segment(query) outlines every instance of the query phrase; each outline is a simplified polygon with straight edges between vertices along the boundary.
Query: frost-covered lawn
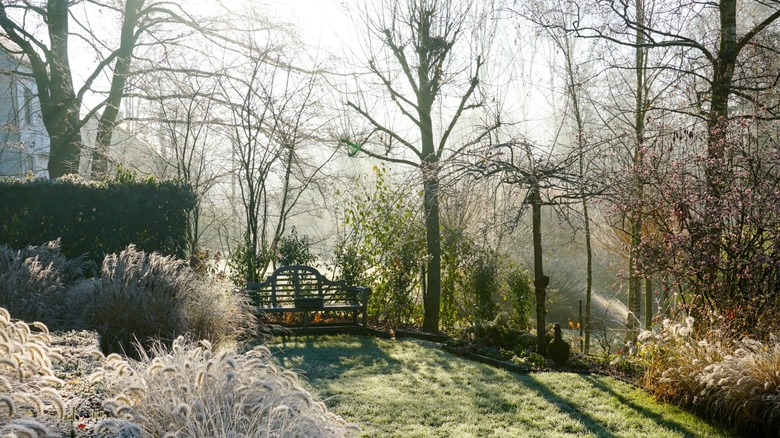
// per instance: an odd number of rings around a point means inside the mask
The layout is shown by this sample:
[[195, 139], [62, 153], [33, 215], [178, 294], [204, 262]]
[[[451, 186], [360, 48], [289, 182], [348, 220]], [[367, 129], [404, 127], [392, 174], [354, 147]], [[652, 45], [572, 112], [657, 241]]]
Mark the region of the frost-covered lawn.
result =
[[643, 392], [612, 378], [561, 373], [544, 373], [517, 375], [450, 355], [430, 343], [419, 341], [399, 341], [349, 336], [329, 336], [279, 339], [268, 345], [284, 366], [303, 373], [309, 387], [333, 412], [361, 425], [364, 436], [517, 437], [591, 436], [604, 437], [691, 437], [728, 436], [728, 434], [677, 408], [655, 402]]

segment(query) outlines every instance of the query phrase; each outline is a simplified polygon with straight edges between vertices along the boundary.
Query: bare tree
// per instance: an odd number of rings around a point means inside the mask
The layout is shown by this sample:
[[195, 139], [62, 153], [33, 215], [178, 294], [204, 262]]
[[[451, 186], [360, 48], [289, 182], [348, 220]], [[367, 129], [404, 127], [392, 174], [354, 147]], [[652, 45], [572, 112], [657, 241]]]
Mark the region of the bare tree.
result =
[[[711, 165], [705, 169], [711, 202], [707, 209], [715, 209], [728, 183], [724, 177], [726, 170], [718, 166], [724, 156], [728, 122], [736, 108], [736, 116], [764, 119], [780, 119], [780, 100], [777, 92], [780, 76], [780, 69], [769, 59], [776, 59], [780, 46], [775, 27], [780, 20], [780, 0], [760, 0], [748, 3], [735, 0], [721, 0], [713, 2], [678, 0], [662, 4], [648, 12], [644, 0], [596, 0], [580, 11], [593, 10], [608, 18], [607, 25], [598, 25], [584, 13], [564, 27], [582, 37], [606, 39], [616, 45], [635, 48], [637, 52], [665, 48], [672, 50], [675, 57], [674, 62], [653, 67], [670, 70], [679, 74], [685, 89], [681, 92], [688, 96], [689, 104], [687, 108], [669, 108], [673, 111], [682, 112], [706, 123], [707, 154]], [[704, 250], [714, 261], [719, 257], [718, 246], [722, 224], [716, 221], [710, 224], [710, 246]], [[633, 223], [631, 234], [637, 236], [642, 226]], [[706, 275], [713, 281], [718, 277], [714, 270]], [[631, 297], [638, 302], [638, 293]]]
[[[29, 74], [36, 82], [43, 120], [51, 143], [49, 174], [51, 178], [78, 172], [82, 146], [81, 127], [90, 119], [101, 111], [97, 140], [95, 172], [104, 172], [106, 167], [105, 155], [117, 118], [131, 67], [133, 53], [142, 35], [152, 32], [164, 23], [176, 22], [199, 28], [198, 22], [176, 4], [165, 1], [127, 0], [123, 2], [108, 0], [49, 0], [43, 1], [11, 0], [0, 2], [0, 28], [5, 36], [21, 49], [21, 53], [29, 60], [32, 72]], [[75, 13], [76, 5], [82, 5], [93, 10], [107, 11], [106, 15], [117, 15], [122, 22], [119, 47], [108, 47], [104, 42], [106, 38], [95, 33], [89, 22]], [[99, 62], [88, 74], [82, 85], [76, 90], [70, 59], [73, 43], [76, 39], [91, 46]], [[97, 83], [106, 75], [112, 78], [107, 96], [82, 117], [80, 113], [87, 94], [95, 94]], [[172, 42], [172, 37], [157, 38], [157, 43]], [[14, 50], [1, 40], [0, 45], [7, 50]], [[42, 27], [46, 32], [38, 31]]]
[[[629, 20], [635, 27], [622, 27], [598, 14], [587, 14], [591, 9], [567, 0], [552, 2], [547, 8], [533, 16], [532, 20], [549, 32], [557, 32], [568, 36], [593, 37], [610, 46], [610, 50], [605, 56], [595, 58], [606, 72], [607, 86], [594, 104], [602, 124], [601, 131], [608, 134], [602, 139], [615, 145], [612, 162], [603, 162], [605, 175], [612, 180], [614, 200], [620, 198], [628, 191], [635, 198], [641, 198], [645, 189], [642, 177], [643, 156], [646, 145], [663, 132], [656, 131], [664, 124], [655, 122], [653, 131], [647, 127], [650, 120], [659, 120], [682, 111], [662, 103], [669, 101], [679, 103], [681, 83], [685, 76], [679, 52], [667, 45], [650, 46], [648, 35], [639, 29], [676, 29], [681, 33], [687, 24], [678, 21], [655, 23], [660, 20], [674, 18], [657, 13], [661, 6], [661, 2], [642, 0], [624, 2], [621, 11], [623, 18], [618, 23]], [[626, 340], [633, 340], [639, 332], [642, 302], [642, 279], [636, 265], [636, 249], [650, 224], [644, 224], [646, 214], [637, 211], [621, 216], [613, 223], [625, 240], [627, 250], [628, 316], [626, 322]], [[648, 329], [652, 323], [653, 308], [652, 279], [644, 278], [645, 325]], [[599, 6], [609, 9], [615, 6], [615, 2], [597, 1], [589, 5], [600, 12]], [[616, 41], [610, 37], [617, 38], [622, 42], [615, 47]], [[619, 177], [609, 176], [608, 169], [615, 169], [611, 174]], [[564, 17], [556, 20], [550, 17]]]
[[[578, 47], [573, 33], [566, 31], [560, 27], [573, 17], [573, 5], [565, 1], [552, 0], [543, 7], [539, 4], [526, 5], [525, 9], [512, 10], [516, 15], [528, 17], [531, 21], [543, 30], [559, 53], [564, 84], [565, 108], [561, 124], [569, 125], [573, 135], [572, 145], [577, 157], [575, 166], [578, 170], [578, 177], [582, 180], [591, 169], [585, 152], [590, 149], [592, 129], [588, 124], [586, 117], [588, 103], [592, 104], [586, 89], [588, 82], [594, 78], [586, 72], [587, 67], [579, 63], [584, 59], [590, 61], [595, 58], [595, 47], [591, 46], [583, 54], [582, 47]], [[586, 187], [580, 187], [582, 197], [580, 206], [584, 231], [586, 263], [586, 275], [584, 337], [584, 352], [588, 352], [590, 348], [591, 303], [593, 284], [593, 249], [591, 235], [591, 226], [590, 209]]]
[[[778, 44], [775, 33], [771, 28], [780, 18], [780, 0], [756, 0], [751, 8], [747, 4], [739, 9], [737, 0], [723, 0], [707, 3], [679, 0], [672, 2], [661, 12], [658, 8], [650, 11], [656, 17], [649, 17], [643, 0], [632, 2], [628, 0], [601, 0], [596, 2], [599, 12], [611, 12], [613, 20], [606, 26], [589, 25], [590, 20], [583, 15], [564, 27], [586, 38], [603, 38], [615, 44], [641, 49], [676, 48], [678, 57], [687, 59], [687, 63], [670, 64], [665, 67], [696, 78], [695, 84], [706, 85], [704, 89], [693, 89], [692, 114], [705, 119], [711, 136], [710, 147], [718, 138], [717, 126], [727, 118], [736, 98], [751, 105], [736, 105], [743, 111], [752, 108], [764, 108], [769, 116], [779, 117], [780, 104], [775, 93], [759, 93], [777, 88], [777, 71], [760, 71], [759, 65], [767, 60], [760, 53], [777, 54]], [[707, 23], [718, 23], [712, 28], [707, 28]]]
[[[428, 257], [423, 294], [424, 312], [423, 329], [430, 332], [438, 332], [441, 295], [441, 249], [439, 195], [443, 163], [488, 136], [494, 125], [463, 141], [452, 136], [463, 114], [484, 105], [478, 89], [484, 61], [485, 48], [491, 43], [487, 39], [480, 41], [479, 30], [489, 26], [490, 3], [482, 10], [472, 2], [453, 0], [386, 0], [378, 3], [365, 3], [362, 12], [368, 36], [380, 46], [368, 48], [367, 69], [373, 79], [378, 80], [379, 92], [393, 102], [390, 110], [385, 104], [386, 100], [377, 101], [375, 95], [347, 98], [347, 106], [361, 116], [369, 127], [363, 132], [355, 134], [354, 142], [369, 156], [382, 160], [414, 167], [419, 170], [422, 176], [427, 249]], [[388, 115], [397, 109], [406, 122], [398, 122]], [[470, 59], [464, 60], [458, 53], [467, 53]]]
[[[313, 133], [322, 120], [318, 85], [321, 78], [314, 72], [317, 68], [305, 69], [300, 67], [304, 62], [293, 54], [302, 52], [298, 42], [281, 32], [264, 32], [249, 34], [250, 41], [243, 46], [247, 52], [233, 67], [233, 72], [222, 82], [221, 89], [223, 100], [229, 103], [228, 133], [238, 193], [244, 219], [243, 246], [252, 256], [247, 259], [247, 281], [258, 281], [273, 260], [270, 255], [276, 253], [276, 248], [304, 194], [316, 183], [322, 169], [335, 152], [328, 156], [317, 156], [306, 148], [319, 141]], [[258, 33], [264, 33], [267, 39], [262, 43], [255, 40]]]
[[599, 192], [595, 186], [583, 190], [585, 179], [570, 169], [576, 169], [580, 154], [577, 150], [561, 155], [554, 154], [552, 148], [545, 150], [527, 140], [513, 141], [491, 145], [476, 149], [470, 153], [471, 162], [466, 169], [470, 174], [479, 178], [496, 177], [501, 184], [522, 187], [526, 192], [519, 206], [530, 206], [532, 215], [533, 263], [536, 308], [537, 352], [542, 355], [546, 354], [547, 341], [546, 334], [546, 313], [547, 289], [551, 279], [544, 273], [541, 210], [543, 206], [560, 207], [569, 204], [582, 202], [584, 194], [594, 196]]
[[204, 208], [211, 203], [209, 195], [219, 183], [224, 181], [229, 173], [229, 155], [220, 147], [225, 139], [222, 124], [218, 120], [222, 108], [218, 101], [204, 97], [213, 93], [217, 87], [218, 76], [207, 78], [195, 76], [186, 77], [183, 83], [178, 78], [165, 75], [163, 80], [167, 80], [165, 85], [156, 80], [157, 85], [144, 88], [150, 99], [155, 98], [150, 109], [155, 117], [136, 121], [150, 130], [151, 141], [159, 143], [156, 159], [159, 163], [154, 170], [157, 177], [165, 179], [174, 178], [185, 182], [191, 186], [197, 197], [196, 205], [190, 215], [187, 232], [190, 254], [195, 255], [204, 233], [214, 224], [205, 220]]

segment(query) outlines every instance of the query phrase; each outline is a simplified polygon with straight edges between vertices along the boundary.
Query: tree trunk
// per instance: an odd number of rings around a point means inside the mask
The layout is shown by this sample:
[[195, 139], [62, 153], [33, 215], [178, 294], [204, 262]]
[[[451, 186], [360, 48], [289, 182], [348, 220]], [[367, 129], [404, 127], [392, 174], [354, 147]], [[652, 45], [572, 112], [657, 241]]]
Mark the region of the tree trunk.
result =
[[662, 278], [662, 288], [661, 303], [659, 306], [659, 312], [662, 318], [667, 318], [671, 316], [671, 307], [672, 305], [669, 292], [669, 286], [668, 277], [666, 273]]
[[133, 51], [135, 46], [135, 29], [141, 9], [146, 0], [126, 0], [124, 16], [120, 39], [120, 46], [117, 53], [117, 57], [108, 98], [105, 103], [105, 107], [98, 124], [98, 129], [95, 146], [92, 157], [92, 170], [91, 174], [93, 179], [100, 179], [106, 176], [108, 168], [108, 155], [113, 132], [116, 127], [120, 104], [125, 92], [125, 86], [130, 69]]
[[[579, 176], [582, 180], [585, 175], [585, 159], [584, 155], [586, 143], [585, 134], [585, 126], [581, 111], [578, 90], [579, 78], [575, 77], [575, 69], [572, 57], [574, 49], [568, 38], [558, 43], [564, 53], [566, 64], [566, 72], [568, 80], [567, 89], [572, 102], [572, 106], [577, 130], [578, 164]], [[588, 355], [590, 343], [590, 331], [592, 288], [593, 281], [592, 262], [592, 250], [590, 220], [586, 194], [582, 186], [580, 192], [583, 214], [586, 256], [586, 298], [584, 332], [584, 353]]]
[[[39, 93], [47, 94], [41, 100], [41, 107], [44, 123], [50, 138], [49, 176], [53, 179], [58, 178], [66, 174], [77, 174], [79, 169], [80, 153], [82, 145], [79, 114], [80, 104], [74, 92], [72, 77], [68, 54], [69, 0], [49, 0], [47, 12], [48, 25], [51, 47], [50, 54], [54, 59], [48, 62], [50, 69], [46, 80], [46, 72], [35, 72], [36, 82], [39, 86]], [[44, 84], [40, 82], [42, 75]]]
[[737, 31], [736, 0], [721, 0], [718, 5], [720, 16], [720, 41], [713, 72], [711, 106], [708, 121], [710, 154], [717, 153], [720, 148], [719, 144], [723, 136], [722, 132], [719, 128], [721, 123], [728, 119], [728, 102], [732, 89], [733, 76], [738, 53], [737, 40]]
[[653, 318], [654, 314], [655, 314], [653, 310], [654, 306], [653, 299], [653, 295], [652, 278], [646, 278], [644, 282], [645, 288], [645, 330], [651, 330], [652, 326]]
[[427, 270], [427, 287], [424, 293], [424, 311], [423, 330], [429, 332], [438, 332], [439, 328], [440, 310], [441, 268], [441, 246], [438, 189], [439, 183], [437, 175], [433, 172], [424, 178], [424, 203], [427, 251], [428, 255]]
[[430, 66], [424, 53], [418, 53], [420, 64], [418, 71], [418, 77], [420, 88], [416, 94], [421, 140], [422, 161], [420, 165], [423, 175], [424, 203], [427, 255], [427, 288], [423, 295], [424, 307], [423, 330], [432, 333], [438, 332], [439, 328], [441, 292], [441, 238], [439, 208], [439, 159], [435, 148], [433, 132], [432, 111], [435, 96], [430, 79]]
[[538, 186], [534, 185], [531, 189], [529, 196], [529, 202], [532, 207], [532, 228], [534, 255], [534, 282], [536, 303], [537, 353], [543, 356], [546, 355], [547, 338], [546, 337], [546, 289], [549, 283], [549, 277], [545, 276], [543, 270], [543, 254], [541, 228], [541, 198]]
[[[641, 199], [643, 189], [639, 174], [642, 161], [642, 149], [644, 145], [644, 122], [646, 110], [645, 83], [645, 64], [646, 60], [645, 51], [642, 45], [644, 41], [644, 33], [637, 29], [636, 36], [636, 61], [635, 70], [636, 76], [635, 127], [635, 146], [632, 167], [632, 187], [634, 199]], [[629, 218], [630, 226], [629, 264], [628, 269], [628, 312], [626, 324], [626, 341], [633, 343], [637, 338], [640, 326], [641, 308], [641, 295], [640, 280], [637, 275], [636, 268], [636, 249], [639, 245], [642, 228], [642, 212], [634, 212], [634, 217]], [[645, 26], [643, 0], [636, 0], [636, 21], [639, 28]]]
[[638, 219], [630, 219], [630, 236], [628, 274], [628, 309], [625, 340], [632, 343], [636, 340], [640, 329], [641, 307], [641, 294], [640, 279], [636, 272], [636, 260], [635, 249], [640, 242], [639, 235], [641, 231], [641, 225]]
[[585, 233], [585, 241], [587, 262], [586, 285], [586, 295], [585, 318], [584, 328], [585, 332], [584, 339], [584, 353], [589, 355], [590, 341], [591, 305], [592, 297], [593, 272], [592, 267], [592, 248], [590, 222], [587, 202], [583, 197], [583, 209]]
[[[78, 174], [79, 168], [80, 155], [82, 144], [78, 114], [74, 115], [67, 109], [60, 110], [63, 114], [58, 115], [59, 120], [54, 121], [50, 119], [50, 122], [45, 124], [50, 137], [50, 153], [48, 166], [49, 178], [54, 179], [61, 177], [68, 174]], [[59, 126], [50, 129], [52, 125]]]
[[[723, 164], [725, 132], [729, 116], [728, 103], [732, 90], [733, 76], [738, 53], [737, 43], [736, 0], [721, 0], [718, 6], [720, 14], [720, 40], [716, 59], [713, 66], [713, 72], [710, 109], [707, 122], [708, 132], [708, 163], [705, 169], [705, 175], [709, 192], [708, 201], [704, 210], [715, 213], [708, 216], [711, 221], [708, 227], [710, 235], [702, 250], [706, 252], [707, 258], [713, 261], [706, 270], [702, 281], [707, 284], [716, 284], [718, 279], [717, 263], [720, 257], [721, 219], [719, 212], [719, 201], [722, 195], [724, 185], [728, 183], [722, 177], [724, 171]], [[705, 295], [710, 291], [704, 290]]]

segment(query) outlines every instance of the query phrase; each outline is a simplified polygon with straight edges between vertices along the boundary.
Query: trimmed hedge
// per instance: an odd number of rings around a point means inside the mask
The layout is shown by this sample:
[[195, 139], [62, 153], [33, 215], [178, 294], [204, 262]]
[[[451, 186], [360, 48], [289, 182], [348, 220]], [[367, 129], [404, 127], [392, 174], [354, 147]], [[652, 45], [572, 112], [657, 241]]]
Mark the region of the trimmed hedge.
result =
[[118, 253], [133, 243], [139, 250], [186, 258], [186, 234], [188, 217], [195, 205], [196, 197], [189, 186], [181, 182], [148, 180], [140, 181], [130, 178], [98, 183], [87, 183], [74, 178], [62, 178], [55, 181], [41, 179], [23, 182], [16, 180], [0, 181], [0, 243], [13, 248], [23, 248], [30, 244], [40, 244], [61, 238], [63, 255], [74, 258], [85, 254], [99, 266], [106, 254]]

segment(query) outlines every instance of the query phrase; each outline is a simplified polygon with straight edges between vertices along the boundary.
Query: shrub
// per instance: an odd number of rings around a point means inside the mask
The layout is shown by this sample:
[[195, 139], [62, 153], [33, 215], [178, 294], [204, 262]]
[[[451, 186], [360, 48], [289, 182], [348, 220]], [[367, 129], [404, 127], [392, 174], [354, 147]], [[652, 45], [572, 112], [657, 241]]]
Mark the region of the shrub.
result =
[[[331, 437], [346, 436], [356, 428], [328, 411], [323, 403], [313, 400], [312, 396], [300, 386], [297, 375], [276, 365], [266, 347], [258, 347], [240, 356], [230, 350], [212, 351], [210, 343], [201, 341], [198, 345], [178, 337], [170, 350], [158, 344], [139, 362], [125, 362], [116, 357], [109, 370], [98, 373], [96, 377], [114, 380], [110, 387], [117, 392], [117, 396], [103, 403], [115, 417], [125, 418], [149, 436], [177, 436], [194, 437], [217, 436], [260, 436]], [[97, 427], [111, 432], [127, 425], [110, 419]], [[132, 369], [129, 378], [123, 376], [121, 369]]]
[[517, 365], [524, 366], [531, 368], [541, 369], [547, 367], [547, 362], [545, 358], [541, 355], [533, 351], [528, 350], [524, 350], [517, 355], [512, 358], [512, 362]]
[[7, 181], [0, 181], [0, 243], [19, 248], [32, 242], [44, 242], [62, 238], [62, 254], [72, 259], [88, 253], [88, 258], [99, 265], [105, 254], [120, 251], [131, 243], [144, 250], [185, 258], [187, 249], [187, 227], [189, 215], [195, 204], [196, 198], [190, 187], [180, 182], [147, 180], [139, 181], [121, 172], [116, 180], [98, 183], [86, 182], [73, 178], [61, 178], [57, 180]]
[[251, 315], [243, 297], [226, 293], [219, 283], [210, 282], [200, 277], [186, 265], [184, 261], [154, 253], [149, 254], [137, 250], [131, 245], [119, 254], [111, 254], [105, 258], [100, 276], [95, 282], [91, 294], [88, 315], [91, 326], [101, 334], [101, 347], [106, 353], [120, 351], [133, 356], [135, 352], [131, 346], [137, 341], [142, 347], [149, 348], [153, 339], [160, 338], [169, 342], [179, 335], [188, 332], [198, 337], [219, 343], [235, 340], [244, 333], [252, 330]]
[[67, 320], [71, 318], [70, 309], [66, 308], [67, 301], [64, 296], [67, 288], [84, 277], [87, 272], [94, 270], [91, 263], [85, 262], [84, 258], [68, 259], [62, 255], [60, 241], [56, 240], [40, 246], [29, 246], [17, 251], [5, 246], [0, 246], [0, 306], [3, 306], [18, 318], [28, 321], [40, 321], [52, 327], [61, 328], [68, 326]]
[[496, 315], [496, 305], [494, 298], [499, 289], [498, 268], [496, 257], [488, 251], [480, 251], [471, 264], [468, 275], [467, 286], [468, 292], [474, 296], [475, 304], [475, 315], [477, 320], [484, 321], [491, 321], [495, 319]]
[[236, 286], [242, 288], [246, 286], [247, 282], [259, 282], [263, 280], [265, 269], [271, 259], [267, 250], [261, 248], [260, 252], [255, 252], [249, 240], [245, 238], [245, 242], [238, 245], [231, 253], [228, 261], [229, 271], [229, 280]]
[[382, 278], [373, 291], [369, 301], [373, 306], [380, 319], [394, 323], [404, 324], [413, 322], [420, 313], [421, 307], [417, 302], [417, 290], [419, 278], [419, 272], [418, 255], [416, 242], [406, 242], [385, 260], [386, 265], [382, 269]]
[[301, 265], [309, 265], [315, 262], [317, 258], [311, 251], [312, 242], [308, 236], [299, 236], [295, 227], [292, 227], [289, 235], [281, 238], [279, 242], [277, 258], [280, 266]]
[[487, 346], [492, 346], [501, 348], [509, 351], [513, 351], [518, 354], [525, 350], [535, 350], [537, 340], [535, 335], [517, 328], [508, 315], [504, 313], [500, 313], [494, 320], [483, 323], [478, 323], [466, 331], [466, 335], [478, 343]]
[[333, 259], [334, 270], [337, 270], [339, 279], [343, 280], [350, 285], [359, 285], [366, 284], [365, 278], [366, 276], [366, 260], [360, 256], [359, 252], [355, 245], [352, 245], [343, 240], [339, 240], [334, 250]]
[[246, 286], [247, 282], [258, 282], [263, 281], [268, 267], [274, 260], [279, 266], [302, 265], [310, 265], [316, 261], [317, 257], [311, 253], [311, 239], [307, 236], [299, 236], [295, 227], [292, 227], [289, 235], [281, 238], [279, 242], [276, 254], [272, 254], [268, 248], [262, 247], [255, 251], [248, 237], [232, 251], [228, 263], [230, 270], [229, 278], [234, 285], [242, 288]]
[[190, 266], [196, 274], [202, 278], [223, 281], [227, 280], [227, 275], [224, 264], [223, 256], [220, 251], [215, 251], [205, 248], [197, 248], [194, 253], [190, 255]]
[[[641, 217], [645, 224], [652, 224], [634, 250], [637, 272], [647, 278], [674, 277], [686, 292], [685, 311], [703, 321], [715, 316], [719, 319], [719, 328], [740, 335], [748, 333], [766, 340], [769, 333], [780, 332], [780, 296], [777, 292], [780, 275], [780, 223], [780, 145], [776, 123], [767, 123], [759, 116], [752, 118], [737, 117], [719, 122], [717, 127], [700, 125], [685, 139], [679, 137], [679, 130], [671, 126], [662, 127], [669, 135], [660, 135], [646, 146], [640, 157], [644, 190], [616, 190], [615, 207], [619, 217]], [[718, 130], [717, 143], [700, 140], [711, 135], [698, 129]], [[635, 172], [635, 168], [627, 167], [626, 171]]]
[[514, 269], [509, 274], [507, 280], [507, 285], [512, 301], [513, 317], [514, 321], [523, 331], [529, 327], [529, 320], [532, 308], [531, 308], [534, 298], [534, 293], [531, 287], [531, 284], [526, 271], [518, 269]]
[[453, 226], [449, 226], [445, 222], [442, 226], [441, 234], [442, 248], [440, 322], [443, 330], [451, 330], [468, 326], [475, 322], [474, 313], [475, 306], [473, 294], [469, 294], [467, 290], [469, 265], [472, 261], [476, 252], [474, 242], [466, 236], [464, 231]]
[[359, 284], [373, 288], [368, 310], [371, 317], [390, 324], [407, 324], [422, 320], [421, 289], [420, 281], [422, 268], [426, 263], [425, 236], [423, 226], [416, 216], [419, 210], [408, 192], [391, 190], [387, 182], [387, 169], [374, 167], [375, 177], [373, 188], [364, 187], [362, 178], [355, 182], [356, 189], [350, 191], [343, 201], [343, 219], [344, 233], [340, 236], [334, 260], [334, 271], [338, 271], [340, 278], [350, 277], [361, 281]]

